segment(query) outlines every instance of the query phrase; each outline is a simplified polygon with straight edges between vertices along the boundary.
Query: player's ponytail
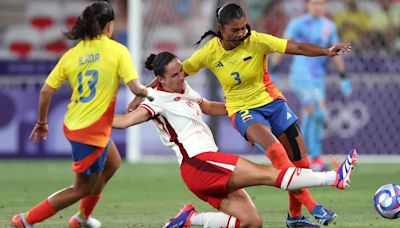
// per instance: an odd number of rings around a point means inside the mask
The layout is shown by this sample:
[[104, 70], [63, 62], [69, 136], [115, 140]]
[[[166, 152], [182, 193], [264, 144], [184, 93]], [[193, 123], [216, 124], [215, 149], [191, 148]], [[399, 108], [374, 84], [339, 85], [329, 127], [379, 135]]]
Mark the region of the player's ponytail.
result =
[[156, 55], [154, 54], [150, 54], [145, 62], [145, 65], [146, 69], [150, 70], [154, 70], [155, 75], [158, 76], [164, 77], [165, 71], [165, 66], [169, 64], [173, 59], [177, 58], [175, 55], [169, 52], [162, 52]]
[[212, 30], [210, 30], [206, 32], [201, 36], [200, 40], [199, 40], [192, 46], [196, 46], [196, 48], [198, 47], [202, 40], [206, 38], [207, 36], [211, 35], [219, 37], [221, 37], [221, 36], [220, 32], [217, 32], [217, 33]]
[[153, 70], [154, 69], [152, 65], [156, 56], [155, 54], [150, 54], [150, 57], [149, 55], [145, 62], [145, 68], [149, 70]]
[[[218, 8], [217, 7], [216, 14], [217, 23], [221, 25], [222, 26], [228, 23], [233, 19], [237, 19], [246, 16], [244, 12], [240, 6], [236, 4], [232, 3], [230, 3]], [[214, 30], [209, 30], [201, 36], [200, 40], [195, 43], [194, 46], [198, 47], [202, 40], [206, 38], [207, 36], [212, 35], [217, 37], [222, 38], [220, 31], [216, 32], [212, 31]], [[250, 36], [251, 34], [251, 27], [247, 24], [246, 23], [247, 34], [241, 39], [243, 40]]]
[[114, 12], [110, 4], [105, 1], [95, 1], [90, 5], [86, 7], [82, 14], [78, 19], [72, 29], [64, 34], [68, 39], [75, 40], [82, 39], [80, 40], [87, 39], [93, 39], [101, 34], [107, 23], [114, 20]]

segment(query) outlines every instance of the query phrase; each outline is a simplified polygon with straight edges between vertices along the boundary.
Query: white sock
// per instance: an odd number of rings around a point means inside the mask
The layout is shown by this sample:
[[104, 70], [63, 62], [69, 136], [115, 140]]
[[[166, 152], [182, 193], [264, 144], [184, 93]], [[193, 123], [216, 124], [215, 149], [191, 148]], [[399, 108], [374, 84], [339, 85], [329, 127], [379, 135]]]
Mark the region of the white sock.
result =
[[196, 213], [192, 215], [190, 219], [191, 225], [194, 225], [201, 226], [201, 225], [206, 228], [218, 227], [222, 227], [235, 228], [236, 220], [238, 220], [234, 217], [221, 212], [205, 212], [201, 213]]
[[337, 175], [335, 171], [321, 172], [316, 172], [310, 169], [298, 168], [293, 167], [289, 167], [285, 173], [282, 179], [281, 183], [279, 187], [285, 190], [295, 190], [303, 188], [311, 187], [324, 186], [329, 186], [334, 184], [336, 180], [336, 175]]

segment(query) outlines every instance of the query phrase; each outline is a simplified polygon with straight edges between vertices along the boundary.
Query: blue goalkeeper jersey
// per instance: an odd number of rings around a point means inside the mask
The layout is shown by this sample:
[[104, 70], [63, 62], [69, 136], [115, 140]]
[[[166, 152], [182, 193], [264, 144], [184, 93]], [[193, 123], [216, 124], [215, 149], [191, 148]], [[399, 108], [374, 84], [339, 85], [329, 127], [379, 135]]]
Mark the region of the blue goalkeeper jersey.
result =
[[[312, 16], [308, 14], [292, 19], [288, 25], [285, 34], [285, 38], [298, 42], [304, 42], [326, 47], [336, 44], [340, 42], [335, 24], [330, 20], [324, 17], [318, 18]], [[290, 71], [291, 76], [298, 77], [305, 75], [313, 77], [314, 79], [321, 80], [325, 74], [325, 67], [328, 57], [316, 57], [294, 56]]]

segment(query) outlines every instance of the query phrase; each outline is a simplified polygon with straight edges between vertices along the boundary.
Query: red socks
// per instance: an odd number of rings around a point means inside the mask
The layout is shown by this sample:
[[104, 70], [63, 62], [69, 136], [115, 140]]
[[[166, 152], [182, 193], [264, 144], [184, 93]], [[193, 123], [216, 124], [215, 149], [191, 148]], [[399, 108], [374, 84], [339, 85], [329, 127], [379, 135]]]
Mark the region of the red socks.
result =
[[[302, 197], [302, 201], [309, 211], [312, 211], [317, 204], [314, 200], [310, 194], [308, 189], [303, 189], [297, 193], [289, 192], [289, 196], [290, 210], [291, 216], [296, 217], [301, 216], [301, 211], [302, 203], [297, 199]], [[302, 159], [301, 160], [292, 162], [296, 167], [303, 168], [310, 168], [310, 161], [308, 157], [306, 157]], [[294, 195], [296, 194], [297, 196]]]
[[[46, 199], [34, 207], [26, 214], [25, 219], [28, 223], [33, 225], [34, 224], [42, 221], [52, 216], [57, 212], [50, 203], [48, 199]], [[101, 194], [99, 195], [89, 195], [82, 199], [81, 201], [79, 213], [80, 216], [85, 219], [89, 219], [88, 218], [94, 209], [101, 196]]]
[[284, 169], [288, 167], [294, 167], [294, 166], [290, 161], [284, 148], [282, 144], [280, 143], [275, 143], [273, 144], [267, 148], [266, 153], [266, 155], [270, 160], [275, 168], [280, 169]]
[[[308, 168], [310, 167], [310, 163], [307, 157], [295, 162], [291, 163], [284, 148], [282, 144], [276, 143], [268, 147], [266, 151], [266, 155], [271, 161], [274, 167], [278, 169], [284, 170], [290, 167], [294, 167]], [[292, 217], [296, 217], [301, 215], [301, 209], [303, 203], [309, 211], [312, 211], [317, 204], [310, 194], [308, 189], [304, 189], [294, 192], [289, 192], [290, 213]], [[279, 176], [275, 185], [279, 188], [282, 181], [284, 171], [280, 173], [283, 174]]]
[[79, 216], [82, 218], [87, 220], [93, 211], [101, 197], [101, 194], [98, 195], [92, 194], [81, 199], [79, 212]]
[[48, 199], [46, 199], [34, 207], [29, 211], [25, 217], [25, 220], [30, 224], [34, 224], [42, 221], [52, 216], [57, 212], [50, 203]]

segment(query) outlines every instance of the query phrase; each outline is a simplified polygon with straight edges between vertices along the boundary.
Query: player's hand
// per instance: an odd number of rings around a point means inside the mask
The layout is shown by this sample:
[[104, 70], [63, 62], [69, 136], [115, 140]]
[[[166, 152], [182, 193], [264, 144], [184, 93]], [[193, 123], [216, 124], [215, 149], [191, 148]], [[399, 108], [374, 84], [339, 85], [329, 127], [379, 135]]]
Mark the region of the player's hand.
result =
[[340, 55], [346, 52], [350, 52], [351, 50], [351, 44], [349, 43], [345, 44], [337, 44], [329, 48], [328, 51], [329, 51], [328, 56], [332, 57], [333, 56]]
[[38, 143], [41, 138], [44, 140], [48, 139], [47, 138], [48, 132], [48, 124], [46, 123], [36, 123], [29, 137], [29, 139], [32, 139], [35, 144]]
[[348, 97], [351, 95], [352, 91], [352, 84], [349, 78], [345, 78], [341, 80], [341, 85], [340, 89], [343, 96]]
[[135, 96], [135, 97], [128, 105], [126, 111], [127, 113], [131, 112], [137, 108], [142, 102], [144, 98], [145, 97], [139, 96]]

